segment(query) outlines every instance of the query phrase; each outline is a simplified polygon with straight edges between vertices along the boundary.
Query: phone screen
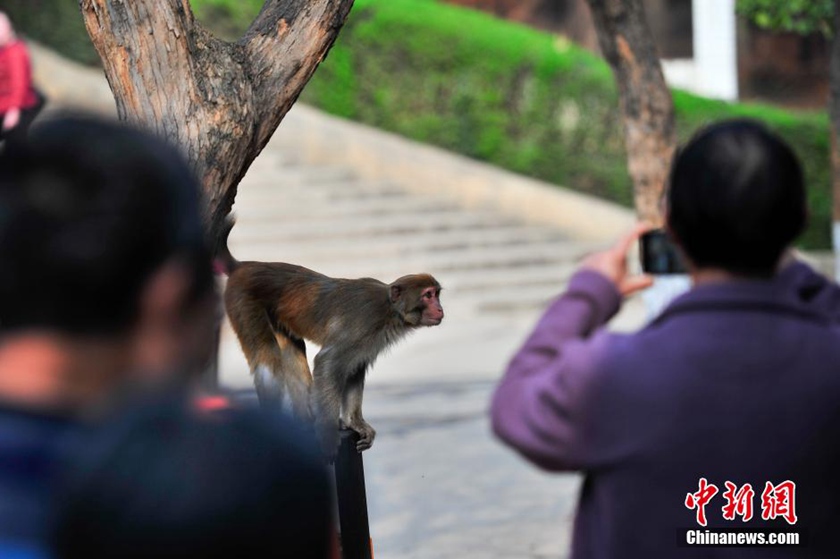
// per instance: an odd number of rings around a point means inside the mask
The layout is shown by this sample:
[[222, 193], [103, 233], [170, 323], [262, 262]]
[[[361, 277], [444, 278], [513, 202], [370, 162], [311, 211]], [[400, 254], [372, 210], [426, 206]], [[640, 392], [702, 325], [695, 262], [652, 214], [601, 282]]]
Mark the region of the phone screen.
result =
[[640, 237], [640, 255], [643, 272], [656, 275], [679, 274], [688, 273], [676, 248], [664, 230], [659, 229], [647, 232]]

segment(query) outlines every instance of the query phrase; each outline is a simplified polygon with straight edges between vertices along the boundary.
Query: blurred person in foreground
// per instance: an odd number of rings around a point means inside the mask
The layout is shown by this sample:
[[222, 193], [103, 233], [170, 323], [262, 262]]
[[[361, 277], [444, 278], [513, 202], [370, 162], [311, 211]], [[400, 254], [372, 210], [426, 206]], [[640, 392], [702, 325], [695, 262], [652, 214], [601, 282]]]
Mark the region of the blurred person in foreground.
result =
[[10, 142], [19, 142], [26, 138], [30, 126], [43, 107], [44, 99], [33, 85], [30, 58], [26, 44], [16, 36], [11, 22], [6, 14], [0, 10], [0, 140], [6, 140]]
[[200, 217], [198, 184], [176, 149], [149, 135], [115, 124], [78, 117], [53, 120], [36, 127], [27, 142], [8, 146], [0, 158], [0, 557], [25, 557], [42, 552], [53, 495], [53, 485], [67, 438], [75, 436], [86, 421], [100, 419], [115, 403], [115, 394], [133, 386], [183, 382], [206, 363], [210, 354], [217, 297]]
[[54, 550], [58, 559], [143, 559], [161, 557], [209, 559], [284, 557], [299, 559], [337, 559], [332, 521], [330, 487], [316, 439], [297, 431], [288, 419], [271, 421], [271, 416], [254, 410], [216, 410], [209, 412], [187, 408], [174, 402], [140, 408], [85, 438], [85, 450], [69, 463], [62, 490], [58, 491], [59, 510]]
[[[89, 487], [94, 495], [126, 497], [118, 502], [132, 507], [132, 500], [119, 490], [122, 473], [138, 474], [137, 487], [155, 497], [159, 533], [147, 534], [151, 541], [180, 525], [177, 519], [189, 502], [199, 512], [204, 509], [174, 488], [179, 480], [207, 498], [209, 516], [195, 518], [194, 529], [213, 530], [218, 503], [247, 503], [247, 495], [237, 494], [247, 481], [275, 493], [277, 488], [258, 476], [271, 469], [291, 475], [313, 468], [305, 453], [297, 459], [297, 450], [308, 443], [281, 418], [262, 429], [234, 416], [221, 429], [218, 446], [212, 424], [181, 421], [191, 388], [212, 353], [218, 299], [200, 215], [200, 189], [187, 164], [175, 148], [149, 134], [117, 124], [80, 117], [66, 117], [35, 126], [27, 142], [10, 145], [0, 158], [0, 558], [40, 557], [46, 553], [58, 488], [66, 473], [93, 468], [103, 485]], [[149, 468], [139, 473], [120, 463], [122, 449], [142, 449], [142, 456], [129, 456]], [[246, 457], [254, 461], [241, 472], [252, 477], [245, 480], [225, 465], [241, 464]], [[146, 409], [167, 411], [133, 424], [131, 416]], [[311, 488], [307, 478], [287, 478], [286, 485]], [[236, 429], [256, 431], [223, 444]], [[264, 523], [254, 527], [269, 535], [277, 526]], [[256, 445], [252, 451], [237, 446], [247, 441]], [[162, 397], [171, 404], [163, 408], [156, 401]], [[114, 556], [125, 556], [124, 550], [112, 550]], [[103, 476], [99, 465], [115, 477]], [[197, 454], [178, 454], [190, 448]], [[155, 462], [165, 455], [172, 461]], [[69, 513], [67, 522], [79, 521]], [[311, 476], [323, 474], [319, 466]], [[328, 503], [320, 511], [329, 515]]]
[[[553, 471], [578, 470], [584, 474], [574, 529], [572, 558], [709, 557], [840, 557], [840, 542], [834, 534], [840, 519], [840, 331], [840, 288], [790, 257], [789, 248], [806, 224], [806, 197], [800, 165], [790, 147], [758, 123], [731, 120], [701, 131], [674, 157], [667, 199], [666, 227], [686, 258], [694, 288], [674, 301], [656, 320], [635, 334], [610, 333], [604, 327], [621, 307], [622, 298], [650, 284], [650, 278], [628, 276], [626, 254], [644, 228], [640, 228], [609, 250], [590, 256], [571, 280], [566, 292], [550, 307], [512, 361], [492, 400], [492, 424], [496, 435], [542, 469]], [[776, 529], [800, 533], [802, 547], [691, 547], [717, 529]]]

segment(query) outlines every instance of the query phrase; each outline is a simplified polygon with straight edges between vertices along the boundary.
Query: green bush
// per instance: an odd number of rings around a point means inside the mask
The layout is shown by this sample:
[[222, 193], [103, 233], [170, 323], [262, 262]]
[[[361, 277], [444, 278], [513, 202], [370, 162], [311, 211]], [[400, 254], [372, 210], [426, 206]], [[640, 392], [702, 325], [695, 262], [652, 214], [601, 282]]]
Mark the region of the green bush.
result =
[[[329, 112], [439, 146], [516, 171], [627, 205], [632, 203], [631, 185], [627, 174], [622, 127], [616, 91], [609, 68], [600, 58], [562, 39], [474, 11], [429, 0], [358, 0], [338, 41], [304, 93], [302, 99]], [[792, 143], [802, 160], [810, 188], [811, 225], [802, 242], [808, 248], [830, 247], [830, 218], [831, 206], [828, 119], [824, 113], [804, 113], [751, 104], [728, 104], [674, 91], [679, 138], [683, 140], [703, 124], [724, 118], [747, 117], [761, 119]], [[84, 30], [76, 0], [3, 0], [3, 6], [27, 34], [78, 60], [94, 63], [97, 59]], [[264, 0], [191, 0], [197, 16], [213, 30], [230, 39], [241, 34], [262, 6]]]

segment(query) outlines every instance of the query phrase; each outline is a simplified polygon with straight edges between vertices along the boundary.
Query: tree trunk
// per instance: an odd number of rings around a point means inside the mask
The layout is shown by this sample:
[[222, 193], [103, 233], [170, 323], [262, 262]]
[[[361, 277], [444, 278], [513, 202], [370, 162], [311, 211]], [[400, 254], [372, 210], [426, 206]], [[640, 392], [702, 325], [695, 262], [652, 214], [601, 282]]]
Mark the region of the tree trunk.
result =
[[244, 36], [234, 44], [215, 38], [195, 20], [187, 0], [79, 0], [86, 27], [104, 66], [105, 73], [115, 96], [119, 118], [153, 129], [183, 149], [203, 184], [206, 195], [205, 221], [210, 242], [215, 246], [225, 217], [233, 205], [238, 185], [332, 45], [353, 4], [353, 0], [268, 0]]
[[633, 182], [635, 207], [639, 218], [657, 225], [661, 224], [660, 197], [667, 175], [676, 141], [673, 101], [663, 75], [653, 37], [646, 20], [641, 0], [588, 0], [602, 53], [611, 66], [619, 89], [619, 101], [624, 123], [629, 173]]
[[830, 63], [830, 92], [829, 109], [831, 124], [831, 154], [833, 209], [833, 228], [832, 233], [835, 264], [835, 278], [840, 282], [840, 133], [840, 0], [834, 0], [834, 36], [832, 42], [832, 47]]

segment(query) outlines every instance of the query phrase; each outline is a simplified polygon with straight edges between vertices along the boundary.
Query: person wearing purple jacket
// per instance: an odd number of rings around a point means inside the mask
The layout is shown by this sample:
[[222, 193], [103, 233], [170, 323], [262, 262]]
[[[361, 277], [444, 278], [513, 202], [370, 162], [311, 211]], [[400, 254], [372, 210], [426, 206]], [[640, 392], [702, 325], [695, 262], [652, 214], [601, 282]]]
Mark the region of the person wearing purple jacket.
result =
[[[573, 534], [572, 558], [791, 557], [840, 557], [840, 541], [835, 532], [840, 523], [840, 288], [791, 257], [789, 247], [805, 227], [807, 216], [805, 190], [800, 165], [790, 147], [756, 122], [728, 120], [701, 131], [674, 157], [666, 202], [666, 228], [684, 256], [694, 285], [640, 331], [629, 334], [610, 333], [605, 326], [621, 307], [622, 298], [651, 284], [648, 277], [627, 275], [627, 251], [645, 228], [641, 227], [606, 251], [590, 256], [572, 278], [565, 293], [551, 305], [513, 359], [492, 400], [491, 414], [494, 433], [538, 467], [551, 471], [581, 471], [584, 475]], [[770, 545], [780, 531], [799, 545]], [[730, 548], [720, 543], [749, 545]]]

